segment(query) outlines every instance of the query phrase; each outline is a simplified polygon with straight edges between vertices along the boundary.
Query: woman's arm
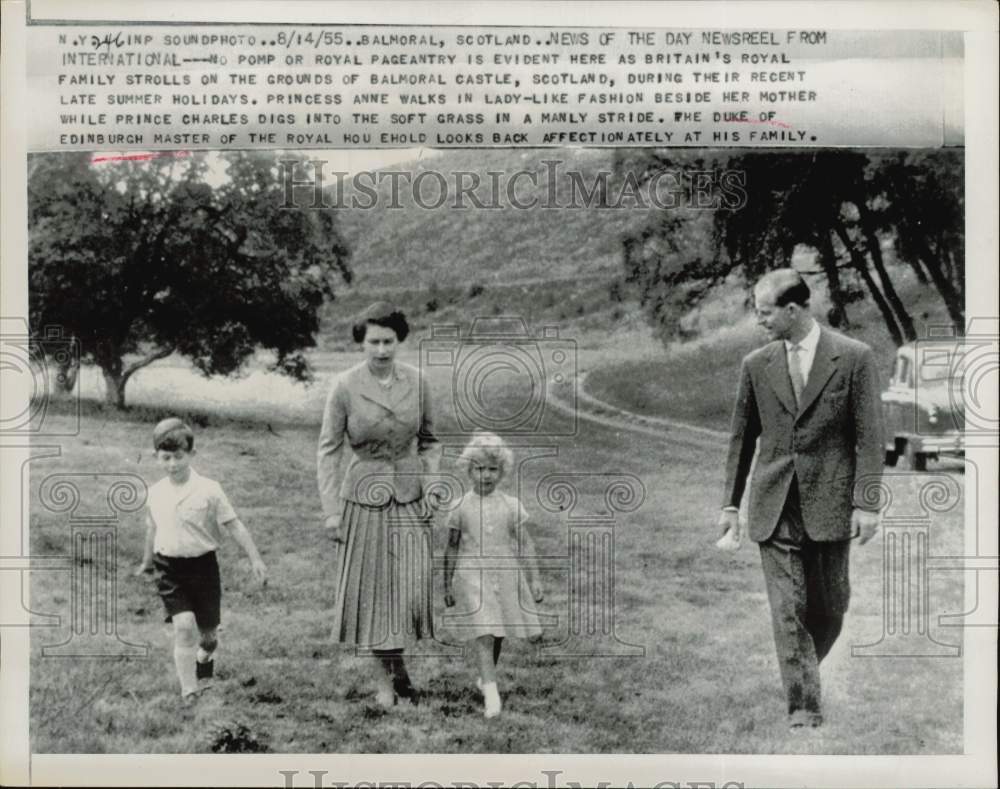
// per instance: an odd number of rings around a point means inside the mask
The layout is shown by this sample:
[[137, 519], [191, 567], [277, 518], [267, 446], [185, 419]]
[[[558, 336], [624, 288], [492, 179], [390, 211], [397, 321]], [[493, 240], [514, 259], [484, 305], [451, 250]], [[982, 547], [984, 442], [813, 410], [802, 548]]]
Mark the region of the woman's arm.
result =
[[442, 451], [441, 445], [434, 432], [434, 410], [430, 387], [425, 377], [421, 375], [419, 381], [420, 401], [419, 405], [420, 415], [420, 422], [417, 435], [417, 450], [424, 463], [425, 471], [431, 474], [436, 474], [439, 468]]
[[514, 531], [512, 535], [519, 550], [519, 565], [524, 573], [535, 602], [540, 602], [543, 598], [543, 592], [537, 567], [537, 555], [534, 542], [531, 536], [531, 531], [534, 527], [533, 523], [527, 516], [523, 508], [519, 506], [521, 516], [517, 519], [512, 527]]
[[331, 388], [325, 404], [317, 452], [317, 475], [320, 498], [327, 528], [339, 528], [342, 509], [340, 492], [348, 412], [348, 393], [342, 385], [342, 381], [338, 379]]
[[446, 607], [452, 607], [455, 602], [452, 590], [453, 578], [456, 566], [458, 553], [461, 539], [461, 533], [460, 529], [453, 526], [449, 528], [449, 537], [447, 546], [444, 557], [444, 596]]

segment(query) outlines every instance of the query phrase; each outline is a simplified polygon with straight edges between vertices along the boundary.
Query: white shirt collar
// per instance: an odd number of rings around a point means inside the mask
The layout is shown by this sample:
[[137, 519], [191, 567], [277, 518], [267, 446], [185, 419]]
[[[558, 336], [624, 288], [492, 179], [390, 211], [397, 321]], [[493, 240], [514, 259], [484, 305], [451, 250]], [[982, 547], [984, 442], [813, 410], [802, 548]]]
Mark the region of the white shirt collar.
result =
[[199, 487], [203, 478], [191, 467], [188, 479], [183, 483], [179, 485], [175, 485], [168, 476], [163, 477], [164, 486], [164, 490], [170, 491], [172, 495], [176, 497], [178, 502], [188, 497], [195, 489]]
[[[804, 338], [797, 344], [803, 353], [807, 355], [811, 358], [813, 356], [820, 337], [820, 327], [818, 322], [813, 319], [811, 328]], [[790, 352], [796, 344], [788, 340], [784, 340], [786, 352]]]

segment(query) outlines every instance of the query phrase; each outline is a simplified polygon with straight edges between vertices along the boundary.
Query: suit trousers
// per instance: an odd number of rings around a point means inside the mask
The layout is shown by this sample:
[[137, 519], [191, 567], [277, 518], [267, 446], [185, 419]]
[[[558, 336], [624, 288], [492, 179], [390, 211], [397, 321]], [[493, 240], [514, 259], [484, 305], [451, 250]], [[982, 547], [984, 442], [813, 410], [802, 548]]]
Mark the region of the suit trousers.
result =
[[849, 576], [849, 557], [850, 541], [817, 542], [810, 539], [804, 529], [797, 481], [793, 479], [779, 522], [770, 538], [760, 544], [762, 564], [771, 611], [774, 637], [781, 676], [786, 694], [789, 715], [801, 709], [812, 714], [821, 712], [819, 664], [829, 652], [840, 633], [850, 597]]

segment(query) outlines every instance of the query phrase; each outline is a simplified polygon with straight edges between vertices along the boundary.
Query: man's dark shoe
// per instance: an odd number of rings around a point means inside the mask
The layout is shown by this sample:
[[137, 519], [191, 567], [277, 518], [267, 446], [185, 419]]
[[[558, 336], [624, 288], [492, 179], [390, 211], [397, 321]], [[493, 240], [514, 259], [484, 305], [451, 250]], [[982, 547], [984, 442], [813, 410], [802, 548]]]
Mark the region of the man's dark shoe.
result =
[[800, 709], [790, 714], [789, 719], [789, 730], [795, 730], [809, 728], [816, 728], [821, 726], [823, 722], [822, 714], [818, 712], [812, 712]]

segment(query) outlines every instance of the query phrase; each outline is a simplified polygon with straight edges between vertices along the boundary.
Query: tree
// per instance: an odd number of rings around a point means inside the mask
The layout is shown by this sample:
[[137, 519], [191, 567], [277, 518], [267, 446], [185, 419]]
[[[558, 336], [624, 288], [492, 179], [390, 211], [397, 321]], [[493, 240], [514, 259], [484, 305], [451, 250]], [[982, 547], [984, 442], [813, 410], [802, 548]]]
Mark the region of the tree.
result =
[[744, 267], [752, 280], [771, 268], [789, 265], [793, 251], [800, 245], [814, 249], [829, 291], [832, 306], [828, 318], [835, 327], [849, 324], [846, 307], [858, 294], [845, 283], [844, 270], [853, 270], [879, 310], [896, 345], [917, 338], [913, 321], [896, 291], [881, 255], [881, 244], [871, 212], [866, 174], [869, 160], [865, 154], [849, 151], [818, 151], [807, 153], [775, 154], [747, 153], [732, 160], [730, 166], [746, 173], [751, 212], [737, 211], [717, 215], [717, 230], [727, 251], [735, 245], [744, 250]]
[[616, 174], [634, 182], [641, 197], [640, 206], [651, 206], [650, 194], [657, 193], [661, 205], [669, 205], [668, 199], [675, 198], [676, 209], [648, 210], [643, 221], [623, 232], [622, 241], [625, 282], [637, 286], [640, 302], [649, 323], [664, 341], [687, 334], [682, 322], [684, 316], [730, 274], [734, 264], [715, 255], [712, 247], [711, 214], [692, 205], [690, 199], [698, 174], [709, 172], [705, 162], [688, 152], [637, 151], [628, 153], [616, 152], [614, 167]]
[[211, 186], [209, 160], [201, 155], [183, 158], [168, 156], [111, 162], [93, 161], [88, 153], [34, 157], [28, 181], [30, 316], [32, 327], [58, 325], [79, 344], [82, 359], [98, 365], [105, 379], [107, 402], [124, 408], [126, 383], [138, 370], [173, 353], [184, 355], [205, 375], [235, 373], [258, 347], [275, 352], [274, 369], [302, 380], [310, 375], [302, 350], [315, 344], [319, 307], [334, 296], [334, 280], [350, 281], [349, 252], [337, 229], [334, 210], [285, 210], [282, 171], [274, 154], [233, 152], [222, 155], [226, 171], [222, 184]]
[[946, 149], [930, 155], [922, 152], [903, 152], [879, 162], [870, 177], [880, 199], [876, 220], [891, 231], [891, 238], [898, 257], [908, 262], [922, 282], [931, 281], [943, 301], [957, 336], [963, 336], [965, 325], [965, 274], [964, 195], [964, 152], [959, 149]]
[[[889, 157], [852, 151], [818, 150], [807, 152], [747, 152], [730, 157], [724, 167], [741, 175], [746, 200], [735, 208], [716, 200], [711, 237], [714, 253], [706, 255], [696, 218], [654, 211], [639, 229], [629, 231], [622, 239], [625, 275], [637, 283], [651, 321], [668, 338], [679, 335], [683, 313], [700, 303], [723, 280], [735, 272], [751, 283], [770, 269], [789, 265], [797, 248], [812, 248], [820, 268], [804, 274], [825, 278], [831, 303], [828, 319], [833, 326], [849, 326], [847, 306], [867, 291], [897, 346], [917, 338], [916, 326], [893, 281], [893, 273], [883, 256], [883, 247], [891, 244], [898, 258], [911, 266], [921, 281], [933, 281], [959, 334], [964, 320], [964, 250], [961, 152], [905, 153]], [[619, 174], [632, 167], [647, 183], [668, 169], [694, 174], [702, 165], [699, 159], [668, 158], [658, 151], [646, 151], [616, 161]]]

